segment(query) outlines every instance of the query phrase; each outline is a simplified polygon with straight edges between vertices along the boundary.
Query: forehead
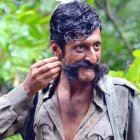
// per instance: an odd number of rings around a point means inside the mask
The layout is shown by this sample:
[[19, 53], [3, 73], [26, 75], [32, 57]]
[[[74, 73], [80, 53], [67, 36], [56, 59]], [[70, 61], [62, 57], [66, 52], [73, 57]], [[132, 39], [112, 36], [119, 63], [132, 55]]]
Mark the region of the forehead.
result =
[[91, 33], [93, 34], [90, 34], [87, 38], [83, 40], [83, 37], [79, 32], [77, 40], [67, 42], [66, 45], [67, 46], [71, 46], [81, 44], [91, 44], [92, 42], [92, 44], [96, 42], [101, 42], [101, 33], [100, 29], [97, 28], [96, 30]]

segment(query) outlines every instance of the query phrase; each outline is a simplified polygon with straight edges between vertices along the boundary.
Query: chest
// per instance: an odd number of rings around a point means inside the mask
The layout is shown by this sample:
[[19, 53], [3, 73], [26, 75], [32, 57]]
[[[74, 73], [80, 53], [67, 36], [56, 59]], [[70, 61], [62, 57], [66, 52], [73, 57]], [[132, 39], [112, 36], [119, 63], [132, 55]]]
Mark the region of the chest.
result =
[[62, 123], [64, 136], [65, 140], [73, 140], [76, 135], [77, 132], [82, 122], [82, 121], [86, 115], [88, 111], [89, 107], [89, 105], [86, 105], [82, 107], [81, 105], [71, 104], [67, 105], [64, 105], [66, 106], [62, 105], [60, 107], [60, 115]]
[[[113, 136], [109, 119], [106, 111], [104, 112], [98, 112], [92, 105], [90, 109], [90, 110], [82, 120], [82, 121], [77, 122], [74, 120], [69, 121], [64, 124], [62, 122], [59, 111], [56, 109], [55, 108], [42, 106], [38, 112], [35, 121], [34, 128], [36, 136], [36, 140], [47, 140], [51, 139], [52, 140], [94, 140], [113, 140]], [[63, 119], [67, 119], [69, 118], [65, 118]], [[71, 134], [73, 135], [68, 135]], [[79, 124], [80, 122], [80, 126]]]

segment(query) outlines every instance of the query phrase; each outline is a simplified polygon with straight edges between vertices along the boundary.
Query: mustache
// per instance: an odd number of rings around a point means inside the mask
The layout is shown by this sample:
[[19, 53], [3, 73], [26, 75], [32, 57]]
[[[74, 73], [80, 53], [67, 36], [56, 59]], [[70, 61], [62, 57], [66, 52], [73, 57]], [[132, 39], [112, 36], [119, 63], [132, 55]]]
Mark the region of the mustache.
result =
[[100, 63], [98, 61], [95, 63], [93, 63], [93, 64], [86, 60], [81, 61], [77, 62], [76, 62], [72, 64], [68, 65], [70, 64], [66, 65], [67, 68], [76, 69], [81, 68], [79, 67], [85, 68], [89, 69], [87, 68], [95, 69], [100, 66]]
[[72, 64], [63, 65], [62, 68], [67, 76], [68, 76], [69, 80], [73, 82], [77, 81], [78, 77], [78, 72], [79, 68], [88, 68], [86, 69], [90, 68], [95, 70], [95, 77], [93, 81], [93, 84], [97, 84], [97, 83], [100, 79], [102, 77], [106, 74], [107, 74], [109, 70], [107, 65], [106, 65], [99, 63], [99, 62], [98, 60], [95, 64], [94, 62], [93, 64], [86, 60], [81, 61], [77, 62], [76, 62]]

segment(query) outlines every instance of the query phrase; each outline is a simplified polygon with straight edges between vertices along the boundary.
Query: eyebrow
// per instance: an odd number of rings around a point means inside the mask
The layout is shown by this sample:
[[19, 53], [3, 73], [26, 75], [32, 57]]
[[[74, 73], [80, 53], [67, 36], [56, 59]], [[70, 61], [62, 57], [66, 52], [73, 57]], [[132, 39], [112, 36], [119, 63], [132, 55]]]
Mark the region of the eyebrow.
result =
[[[85, 42], [79, 42], [75, 44], [72, 46], [83, 45], [87, 45], [87, 43]], [[93, 45], [97, 43], [99, 43], [101, 46], [102, 42], [101, 40], [97, 40], [92, 42]]]
[[97, 43], [102, 44], [102, 41], [97, 41], [93, 44]]

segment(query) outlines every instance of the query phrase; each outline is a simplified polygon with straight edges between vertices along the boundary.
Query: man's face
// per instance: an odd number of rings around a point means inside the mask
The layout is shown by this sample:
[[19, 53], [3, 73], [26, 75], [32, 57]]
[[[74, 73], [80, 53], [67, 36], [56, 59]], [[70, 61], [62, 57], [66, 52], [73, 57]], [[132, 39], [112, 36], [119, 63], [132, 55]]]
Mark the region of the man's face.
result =
[[[88, 82], [93, 81], [95, 77], [96, 72], [94, 66], [92, 66], [92, 64], [96, 64], [98, 62], [99, 64], [101, 57], [101, 34], [99, 29], [96, 29], [93, 33], [84, 40], [80, 40], [69, 42], [66, 44], [65, 48], [65, 52], [64, 57], [62, 60], [63, 64], [63, 68], [64, 72], [68, 70], [69, 72], [70, 70], [71, 75], [74, 78], [79, 81]], [[68, 75], [69, 77], [69, 74]]]

